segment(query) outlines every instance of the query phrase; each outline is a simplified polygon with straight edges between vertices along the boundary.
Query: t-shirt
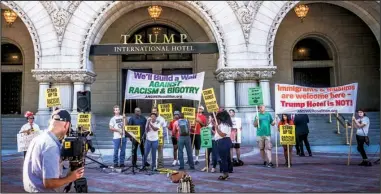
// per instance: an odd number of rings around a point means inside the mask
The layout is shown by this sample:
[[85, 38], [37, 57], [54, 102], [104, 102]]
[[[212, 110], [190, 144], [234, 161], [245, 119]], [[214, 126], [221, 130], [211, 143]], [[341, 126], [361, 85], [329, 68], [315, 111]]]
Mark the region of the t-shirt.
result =
[[[230, 126], [223, 124], [221, 124], [220, 123], [219, 128], [221, 131], [222, 132], [226, 134], [225, 138], [226, 137], [230, 137], [231, 133], [231, 127], [228, 127]], [[218, 140], [223, 138], [225, 137], [221, 137], [218, 133], [217, 131], [216, 131], [214, 139], [217, 141]]]
[[[147, 127], [149, 130], [146, 135], [146, 139], [150, 141], [158, 141], [159, 137], [158, 135], [158, 131], [159, 130], [155, 131], [149, 126], [149, 123], [147, 123], [148, 127]], [[154, 127], [159, 128], [160, 126], [160, 122], [156, 120], [156, 121], [157, 122], [153, 123]]]
[[241, 135], [242, 125], [241, 118], [233, 117], [231, 117], [232, 123], [233, 124], [232, 127], [233, 128], [237, 129], [237, 131], [232, 132], [232, 143], [241, 143]]
[[28, 148], [27, 153], [24, 160], [23, 169], [23, 180], [24, 190], [27, 192], [47, 192], [51, 193], [57, 191], [53, 189], [46, 189], [43, 184], [43, 179], [60, 178], [62, 168], [60, 164], [60, 149], [61, 145], [57, 137], [50, 131], [45, 131], [40, 135], [33, 139]]
[[176, 126], [174, 124], [178, 121], [176, 120], [172, 120], [169, 125], [168, 128], [168, 129], [172, 131], [172, 137], [177, 137], [177, 134], [175, 132]]
[[[195, 134], [199, 135], [200, 133], [200, 131], [202, 127], [196, 120], [195, 128], [195, 132], [192, 133], [191, 131], [191, 134]], [[197, 114], [197, 118], [199, 118], [202, 122], [202, 124], [203, 122], [205, 126], [207, 121], [207, 120], [205, 116], [202, 114]]]
[[32, 123], [32, 127], [30, 123], [27, 123], [23, 125], [20, 130], [19, 133], [26, 131], [32, 128], [34, 132], [35, 131], [39, 131], [40, 129], [38, 125], [34, 123]]
[[[270, 126], [273, 121], [273, 119], [270, 113], [266, 112], [264, 113], [258, 113], [259, 115], [259, 127], [257, 129], [257, 136], [271, 136], [271, 126]], [[255, 117], [255, 121], [257, 118], [258, 117]]]
[[[124, 138], [125, 131], [124, 133], [123, 126], [123, 116], [119, 115], [120, 116], [115, 116], [111, 118], [109, 125], [111, 127], [120, 131], [121, 132], [122, 132]], [[117, 139], [121, 138], [121, 134], [118, 132], [113, 132], [113, 139]]]
[[[139, 125], [140, 127], [140, 133], [141, 137], [142, 137], [145, 131], [145, 126], [146, 128], [147, 119], [143, 116], [139, 116], [135, 115], [131, 117], [128, 122], [128, 125]], [[131, 135], [127, 134], [128, 137], [131, 137], [129, 136]]]
[[357, 121], [359, 124], [361, 120], [361, 124], [367, 124], [364, 127], [360, 128], [358, 128], [356, 134], [360, 136], [367, 136], [369, 131], [370, 121], [368, 117], [366, 116], [362, 117], [364, 118], [358, 118]]

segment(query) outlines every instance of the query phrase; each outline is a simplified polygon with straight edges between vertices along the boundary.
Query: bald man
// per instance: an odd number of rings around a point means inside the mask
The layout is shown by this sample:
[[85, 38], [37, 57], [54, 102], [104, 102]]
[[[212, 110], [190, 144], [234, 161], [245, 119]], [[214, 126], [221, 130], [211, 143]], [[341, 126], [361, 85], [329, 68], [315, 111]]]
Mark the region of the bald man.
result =
[[[135, 167], [137, 167], [137, 148], [140, 147], [140, 153], [141, 151], [142, 158], [144, 158], [144, 136], [147, 119], [143, 116], [141, 114], [141, 109], [138, 107], [136, 107], [134, 111], [135, 114], [129, 119], [128, 124], [129, 125], [139, 125], [140, 127], [140, 145], [139, 147], [139, 143], [134, 139], [135, 138], [129, 137], [132, 143], [132, 165]], [[147, 161], [143, 166], [142, 164], [142, 168], [144, 168], [144, 166], [149, 166], [149, 164]]]

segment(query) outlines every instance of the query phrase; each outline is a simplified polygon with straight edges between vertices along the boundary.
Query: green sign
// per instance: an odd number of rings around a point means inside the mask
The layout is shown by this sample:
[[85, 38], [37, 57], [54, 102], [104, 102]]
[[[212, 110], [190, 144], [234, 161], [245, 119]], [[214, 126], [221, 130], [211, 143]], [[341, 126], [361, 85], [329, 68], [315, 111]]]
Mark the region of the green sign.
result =
[[205, 128], [201, 128], [201, 147], [204, 148], [212, 148], [212, 136], [211, 131], [213, 130], [209, 127], [203, 127]]
[[249, 105], [261, 105], [263, 104], [263, 100], [262, 89], [259, 87], [255, 87], [257, 88], [249, 88], [248, 93]]

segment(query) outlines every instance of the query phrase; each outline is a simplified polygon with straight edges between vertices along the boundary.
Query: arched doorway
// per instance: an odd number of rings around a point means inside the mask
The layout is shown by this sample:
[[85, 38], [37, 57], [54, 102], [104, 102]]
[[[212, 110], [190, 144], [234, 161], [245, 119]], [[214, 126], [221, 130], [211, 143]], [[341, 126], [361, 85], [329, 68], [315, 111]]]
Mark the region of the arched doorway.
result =
[[[1, 88], [2, 86], [1, 95], [1, 114], [21, 114], [22, 82], [22, 72], [1, 72]], [[23, 66], [23, 56], [21, 51], [16, 45], [9, 43], [5, 43], [1, 45], [1, 66], [8, 66], [16, 67], [15, 70], [18, 67]]]
[[320, 39], [312, 37], [307, 37], [297, 42], [293, 49], [293, 72], [294, 84], [310, 87], [329, 87], [335, 85], [334, 80], [335, 77], [334, 72], [334, 64], [332, 51], [330, 49], [324, 41]]

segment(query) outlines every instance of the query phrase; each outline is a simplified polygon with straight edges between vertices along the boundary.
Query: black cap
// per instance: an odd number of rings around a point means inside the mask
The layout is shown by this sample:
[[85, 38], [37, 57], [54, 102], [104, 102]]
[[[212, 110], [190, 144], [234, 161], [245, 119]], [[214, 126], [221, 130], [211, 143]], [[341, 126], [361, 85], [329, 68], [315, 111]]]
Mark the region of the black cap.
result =
[[59, 109], [55, 111], [54, 111], [52, 115], [52, 119], [59, 121], [62, 121], [71, 122], [71, 116], [69, 112], [67, 110], [63, 109]]

